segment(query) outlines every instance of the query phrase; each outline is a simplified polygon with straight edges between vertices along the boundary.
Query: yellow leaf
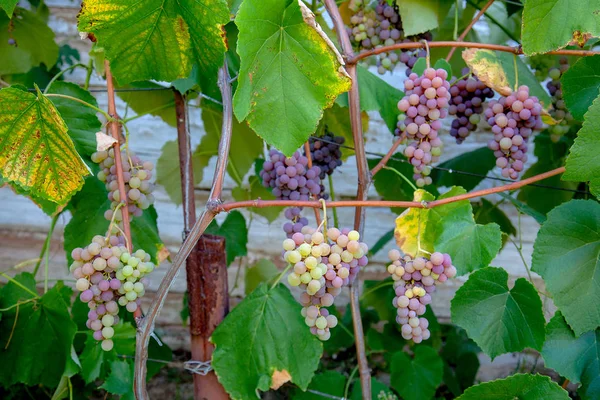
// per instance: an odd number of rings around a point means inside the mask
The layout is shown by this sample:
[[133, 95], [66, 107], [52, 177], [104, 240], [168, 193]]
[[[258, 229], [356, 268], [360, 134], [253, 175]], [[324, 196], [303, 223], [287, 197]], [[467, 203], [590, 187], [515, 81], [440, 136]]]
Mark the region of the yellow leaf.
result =
[[[409, 208], [397, 217], [395, 221], [396, 225], [394, 233], [395, 239], [398, 246], [404, 253], [416, 257], [420, 243], [420, 249], [429, 251], [433, 251], [433, 243], [426, 241], [423, 233], [428, 219], [429, 210], [421, 208]], [[414, 201], [420, 202], [423, 201], [433, 201], [435, 197], [421, 188], [414, 193]]]

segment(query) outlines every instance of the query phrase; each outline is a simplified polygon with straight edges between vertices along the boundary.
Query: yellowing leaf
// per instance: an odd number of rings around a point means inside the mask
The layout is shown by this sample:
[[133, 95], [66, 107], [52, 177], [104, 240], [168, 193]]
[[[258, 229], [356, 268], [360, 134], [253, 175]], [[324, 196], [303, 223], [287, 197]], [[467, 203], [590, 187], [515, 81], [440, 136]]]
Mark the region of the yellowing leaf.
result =
[[[396, 227], [394, 233], [397, 245], [403, 252], [416, 257], [420, 238], [420, 248], [429, 251], [433, 251], [433, 242], [429, 241], [425, 241], [425, 237], [424, 232], [430, 210], [422, 208], [409, 208], [396, 218]], [[418, 202], [425, 201], [433, 201], [435, 197], [421, 188], [420, 189], [415, 192], [413, 200]]]
[[73, 194], [83, 187], [83, 178], [90, 173], [76, 151], [73, 142], [67, 132], [67, 126], [52, 103], [38, 91], [38, 96], [15, 88], [8, 88], [0, 91], [0, 173], [4, 179], [41, 198], [60, 204], [66, 203]]

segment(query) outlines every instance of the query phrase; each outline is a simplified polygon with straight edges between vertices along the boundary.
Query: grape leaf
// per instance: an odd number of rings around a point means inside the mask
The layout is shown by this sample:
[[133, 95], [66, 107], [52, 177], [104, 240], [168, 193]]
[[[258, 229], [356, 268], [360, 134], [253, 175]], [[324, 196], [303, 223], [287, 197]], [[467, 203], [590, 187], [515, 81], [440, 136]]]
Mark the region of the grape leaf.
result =
[[379, 238], [375, 244], [369, 248], [369, 254], [374, 255], [376, 254], [382, 249], [393, 239], [394, 239], [394, 229], [391, 229], [391, 230], [387, 232]]
[[597, 155], [597, 151], [600, 145], [600, 136], [598, 135], [600, 112], [600, 95], [585, 114], [583, 126], [578, 132], [576, 138], [566, 162], [566, 171], [563, 175], [563, 179], [571, 181], [591, 181], [591, 186], [592, 192], [595, 196], [600, 197], [600, 191], [594, 189], [600, 182], [600, 159]]
[[577, 337], [568, 325], [561, 313], [558, 311], [546, 327], [546, 341], [542, 350], [542, 354], [546, 366], [553, 369], [574, 383], [582, 383], [579, 393], [585, 399], [594, 399], [600, 397], [600, 329], [587, 332]]
[[543, 277], [547, 290], [552, 296], [554, 302], [578, 337], [586, 331], [594, 330], [600, 325], [600, 308], [591, 305], [597, 304], [600, 300], [599, 272], [600, 268], [600, 204], [591, 200], [571, 200], [548, 213], [548, 218], [539, 231], [534, 246], [532, 269]]
[[410, 36], [436, 29], [439, 25], [440, 21], [443, 21], [454, 2], [450, 0], [395, 0], [402, 20], [402, 25], [405, 36]]
[[[132, 89], [132, 91], [117, 91], [117, 95], [138, 115], [145, 114], [150, 114], [159, 117], [170, 126], [175, 127], [176, 123], [175, 101], [173, 91], [166, 87], [150, 81], [144, 81], [140, 82], [134, 82], [119, 89]], [[149, 90], [141, 90], [143, 89], [151, 89]]]
[[37, 95], [12, 87], [0, 90], [0, 119], [3, 123], [0, 127], [0, 174], [9, 182], [31, 192], [35, 196], [60, 204], [65, 204], [74, 193], [80, 190], [84, 182], [83, 177], [89, 174], [88, 169], [76, 151], [73, 142], [67, 133], [67, 126], [50, 100], [38, 91]]
[[395, 293], [392, 285], [393, 283], [392, 278], [387, 278], [382, 281], [376, 280], [364, 280], [364, 290], [360, 300], [361, 302], [361, 306], [367, 309], [374, 309], [377, 313], [380, 320], [395, 323], [396, 313], [397, 311], [392, 303]]
[[[393, 399], [393, 393], [389, 387], [383, 383], [372, 377], [371, 380], [371, 395], [372, 399], [381, 399], [379, 398]], [[357, 379], [354, 384], [350, 395], [349, 400], [362, 400], [362, 386], [360, 380]], [[387, 397], [381, 397], [382, 393]]]
[[[502, 237], [500, 227], [494, 223], [483, 225], [477, 224], [474, 219], [472, 207], [468, 199], [432, 208], [429, 212], [427, 222], [422, 231], [421, 242], [434, 244], [432, 250], [448, 253], [452, 258], [453, 264], [457, 269], [459, 276], [488, 265], [496, 256], [502, 245]], [[454, 187], [437, 198], [442, 199], [466, 193], [465, 189]]]
[[[72, 263], [71, 252], [75, 247], [84, 247], [90, 244], [93, 237], [99, 234], [104, 235], [108, 229], [109, 221], [105, 219], [103, 214], [110, 206], [110, 202], [107, 197], [107, 192], [104, 184], [94, 177], [88, 177], [83, 188], [70, 202], [72, 217], [64, 229], [64, 247], [69, 265]], [[168, 251], [159, 237], [157, 223], [157, 215], [155, 210], [153, 206], [144, 211], [142, 217], [132, 217], [130, 221], [133, 249], [142, 249], [149, 253], [157, 265], [168, 256]]]
[[[6, 388], [20, 382], [30, 386], [41, 384], [48, 387], [54, 387], [59, 383], [71, 354], [71, 348], [77, 327], [71, 319], [62, 291], [66, 289], [63, 285], [56, 285], [42, 296], [33, 301], [23, 302], [35, 298], [31, 293], [20, 288], [14, 281], [10, 282], [0, 290], [0, 308], [5, 309], [17, 304], [21, 304], [3, 312], [0, 327], [0, 357], [3, 361], [0, 367], [0, 384]], [[35, 293], [35, 280], [32, 274], [24, 273], [12, 278]]]
[[314, 16], [303, 3], [293, 0], [245, 0], [240, 6], [235, 20], [239, 30], [237, 48], [241, 61], [238, 85], [233, 101], [235, 115], [241, 121], [245, 120], [265, 141], [289, 156], [308, 139], [309, 135], [314, 132], [325, 108], [329, 107], [340, 93], [349, 90], [351, 82], [342, 66], [339, 54], [329, 39], [325, 40], [315, 25]]
[[227, 265], [230, 265], [234, 261], [236, 257], [247, 255], [248, 231], [245, 219], [241, 212], [234, 210], [229, 213], [223, 223], [219, 226], [214, 219], [206, 229], [205, 233], [221, 236], [225, 238], [225, 242], [227, 257]]
[[[436, 185], [449, 187], [456, 186], [460, 186], [468, 191], [472, 190], [483, 180], [486, 173], [493, 169], [496, 165], [496, 158], [488, 147], [482, 147], [472, 151], [462, 153], [457, 156], [438, 165], [432, 172], [431, 176]], [[462, 171], [479, 175], [462, 174], [454, 171]]]
[[13, 12], [18, 2], [18, 0], [0, 0], [0, 8], [2, 8], [6, 13], [9, 18], [12, 17]]
[[532, 96], [537, 96], [539, 100], [545, 108], [550, 107], [552, 103], [549, 95], [540, 84], [533, 73], [525, 63], [517, 56], [511, 53], [494, 51], [481, 49], [468, 49], [463, 51], [462, 55], [464, 60], [477, 76], [482, 81], [488, 86], [505, 96], [509, 95], [521, 85], [525, 85], [529, 87]]
[[[409, 200], [413, 195], [414, 189], [411, 185], [394, 171], [384, 168], [377, 172], [373, 177], [374, 186], [380, 196], [385, 200], [395, 201], [402, 200]], [[414, 175], [413, 168], [405, 159], [400, 160], [400, 156], [396, 155], [395, 157], [388, 160], [386, 167], [394, 169], [402, 174], [414, 184], [412, 177]], [[380, 157], [375, 159], [368, 159], [368, 164], [370, 169], [374, 168], [381, 160]], [[400, 213], [405, 209], [396, 207], [390, 207], [391, 211], [396, 214]]]
[[216, 78], [216, 70], [223, 62], [223, 56], [226, 49], [222, 27], [230, 20], [226, 0], [183, 0], [176, 2], [165, 2], [161, 0], [144, 1], [126, 0], [115, 3], [111, 0], [87, 0], [82, 5], [78, 26], [79, 31], [93, 33], [99, 46], [103, 48], [116, 79], [121, 86], [134, 81], [153, 79], [160, 81], [171, 81], [189, 76], [193, 64], [197, 64], [200, 71]]
[[[0, 75], [17, 74], [27, 73], [31, 68], [44, 64], [49, 69], [56, 63], [59, 53], [59, 49], [54, 39], [54, 33], [46, 23], [35, 14], [20, 7], [15, 9], [12, 20], [0, 11], [0, 60]], [[9, 44], [9, 39], [15, 39], [15, 45]]]
[[[177, 140], [166, 141], [161, 150], [161, 154], [157, 160], [156, 169], [156, 183], [163, 186], [171, 201], [177, 205], [182, 204], [182, 196], [180, 170], [179, 149]], [[204, 168], [208, 165], [209, 158], [201, 159], [192, 155], [191, 161], [193, 169], [194, 180], [196, 184], [202, 180]]]
[[[59, 205], [51, 201], [42, 198], [31, 193], [31, 191], [16, 185], [12, 186], [9, 186], [15, 193], [27, 197], [35, 204], [44, 212], [48, 215], [52, 216], [58, 211], [62, 210], [64, 206], [59, 206]], [[6, 186], [8, 182], [0, 175], [0, 187]]]
[[568, 109], [575, 119], [582, 121], [587, 111], [599, 94], [600, 86], [600, 55], [594, 55], [596, 56], [582, 57], [573, 64], [561, 77], [561, 87], [563, 94], [564, 100]]
[[[398, 101], [404, 97], [404, 93], [386, 82], [372, 73], [366, 68], [359, 65], [357, 68], [357, 76], [359, 84], [359, 89], [360, 107], [361, 111], [378, 111], [388, 127], [391, 133], [394, 133], [398, 120], [399, 111], [397, 105]], [[348, 107], [348, 94], [341, 94], [335, 102], [344, 107]]]
[[[315, 375], [311, 381], [308, 389], [338, 397], [342, 397], [344, 395], [344, 391], [347, 378], [337, 371], [325, 371], [325, 372]], [[313, 400], [316, 398], [323, 398], [314, 392], [303, 392], [298, 389], [296, 389], [291, 397], [292, 400]]]
[[509, 217], [502, 211], [502, 209], [484, 198], [481, 198], [477, 203], [471, 203], [476, 223], [480, 224], [497, 223], [502, 232], [509, 236], [512, 235], [516, 235], [517, 231]]
[[486, 354], [493, 359], [498, 355], [509, 352], [520, 351], [527, 347], [540, 350], [543, 344], [545, 335], [545, 322], [542, 309], [542, 304], [534, 286], [523, 278], [517, 279], [513, 288], [509, 290], [507, 282], [509, 276], [503, 268], [486, 267], [471, 274], [468, 280], [456, 293], [451, 303], [452, 322], [466, 330], [468, 334]]
[[[102, 125], [94, 110], [78, 102], [68, 99], [57, 97], [50, 97], [50, 99], [55, 106], [68, 128], [68, 133], [75, 144], [76, 150], [81, 156], [90, 157], [96, 150], [96, 140], [95, 133], [101, 130]], [[74, 83], [58, 81], [53, 83], [47, 93], [66, 95], [80, 99], [92, 105], [97, 107], [97, 101], [89, 92]]]
[[433, 397], [438, 386], [442, 383], [443, 371], [443, 361], [434, 349], [428, 346], [421, 345], [414, 348], [414, 358], [410, 359], [406, 353], [402, 352], [398, 352], [393, 355], [391, 363], [391, 386], [406, 400], [416, 400], [429, 399]]
[[110, 372], [105, 382], [100, 387], [112, 394], [120, 395], [120, 400], [136, 400], [133, 391], [133, 366], [130, 362], [123, 360], [115, 360], [110, 363]]
[[[232, 189], [232, 196], [236, 201], [253, 200], [259, 199], [266, 200], [274, 200], [275, 197], [268, 188], [265, 188], [262, 183], [262, 179], [255, 175], [251, 175], [248, 179], [248, 186], [242, 185], [238, 186]], [[257, 207], [249, 207], [248, 210], [264, 217], [271, 223], [277, 219], [283, 208], [284, 207], [265, 207], [261, 208]], [[261, 165], [257, 168], [262, 169], [263, 159], [257, 159], [254, 166]]]
[[522, 44], [525, 54], [530, 55], [547, 52], [565, 47], [573, 41], [582, 47], [590, 36], [600, 36], [600, 4], [596, 1], [583, 2], [576, 0], [527, 0], [524, 4], [522, 20]]
[[570, 398], [567, 392], [554, 382], [548, 376], [524, 374], [516, 374], [503, 379], [499, 379], [483, 383], [469, 388], [459, 397], [455, 400], [511, 400], [515, 399], [526, 400], [569, 400]]
[[322, 352], [322, 345], [316, 337], [309, 332], [300, 313], [300, 306], [285, 286], [280, 284], [273, 288], [263, 283], [251, 294], [235, 307], [213, 333], [211, 340], [216, 345], [212, 360], [212, 364], [219, 381], [234, 400], [256, 397], [257, 390], [266, 391], [273, 385], [277, 385], [289, 380], [301, 389], [306, 390], [318, 366]]
[[88, 333], [80, 358], [82, 367], [81, 372], [81, 376], [86, 383], [90, 383], [101, 377], [103, 378], [107, 373], [110, 361], [115, 359], [115, 354], [113, 351], [109, 352], [105, 352], [101, 347], [98, 341], [97, 341]]
[[[421, 249], [433, 251], [433, 241], [420, 235], [427, 225], [430, 210], [422, 208], [409, 208], [397, 217], [395, 221], [395, 230], [394, 234], [397, 245], [403, 252], [414, 257], [417, 254], [419, 241]], [[421, 189], [415, 191], [413, 201], [419, 202], [424, 201], [431, 201], [435, 199], [433, 195]]]
[[524, 203], [512, 196], [507, 193], [498, 193], [501, 197], [511, 202], [519, 212], [530, 216], [534, 219], [540, 224], [544, 223], [546, 220], [546, 216], [533, 209], [533, 208]]
[[244, 279], [245, 283], [245, 291], [246, 295], [250, 294], [260, 284], [264, 282], [268, 282], [272, 278], [278, 275], [279, 271], [272, 261], [263, 258], [258, 261], [255, 265], [247, 269], [245, 275]]

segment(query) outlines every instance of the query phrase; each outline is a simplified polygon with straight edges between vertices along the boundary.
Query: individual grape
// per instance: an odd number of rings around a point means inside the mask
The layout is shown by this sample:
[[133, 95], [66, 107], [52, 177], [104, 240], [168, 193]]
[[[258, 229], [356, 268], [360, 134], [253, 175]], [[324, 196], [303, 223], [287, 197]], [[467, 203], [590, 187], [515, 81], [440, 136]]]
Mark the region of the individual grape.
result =
[[8, 45], [13, 46], [17, 47], [16, 46], [16, 40], [13, 38], [9, 38], [7, 42], [8, 42]]
[[[448, 113], [455, 116], [451, 125], [450, 133], [456, 140], [459, 145], [468, 137], [471, 132], [475, 131], [480, 120], [480, 115], [484, 109], [484, 102], [494, 96], [494, 92], [474, 75], [453, 82], [450, 87], [450, 92], [451, 98]], [[469, 73], [469, 69], [467, 68], [461, 72], [464, 76]]]
[[387, 269], [391, 275], [394, 283], [395, 296], [392, 303], [397, 310], [396, 320], [401, 326], [401, 336], [407, 340], [413, 340], [416, 344], [431, 337], [428, 329], [429, 323], [426, 318], [421, 317], [426, 311], [426, 305], [431, 303], [431, 295], [435, 290], [435, 285], [440, 282], [444, 282], [449, 278], [455, 277], [457, 272], [449, 255], [435, 252], [428, 258], [419, 256], [415, 258], [408, 255], [402, 256], [398, 250], [391, 250], [387, 255], [392, 262]]
[[493, 100], [489, 102], [484, 114], [487, 121], [492, 128], [494, 138], [488, 142], [488, 146], [494, 153], [497, 159], [495, 164], [502, 170], [502, 176], [515, 180], [523, 169], [527, 158], [528, 141], [532, 134], [542, 128], [541, 112], [542, 108], [537, 97], [529, 95], [529, 88], [525, 86], [520, 86], [517, 91], [506, 97], [502, 97], [498, 100]]
[[321, 180], [325, 179], [326, 175], [331, 175], [337, 167], [341, 166], [342, 162], [341, 158], [342, 154], [340, 147], [344, 142], [345, 138], [341, 136], [334, 136], [331, 132], [327, 131], [322, 138], [317, 138], [311, 137], [309, 140], [311, 157], [313, 166], [318, 166], [321, 172], [319, 176]]
[[331, 228], [325, 234], [309, 226], [305, 226], [302, 231], [294, 233], [291, 239], [286, 239], [283, 244], [284, 252], [284, 259], [293, 266], [293, 270], [288, 274], [288, 283], [292, 286], [299, 286], [303, 291], [300, 296], [300, 301], [303, 306], [302, 314], [312, 333], [318, 336], [322, 340], [327, 340], [330, 335], [329, 329], [337, 326], [337, 318], [329, 314], [326, 308], [333, 305], [335, 297], [341, 292], [341, 288], [347, 286], [355, 280], [360, 267], [367, 265], [368, 260], [366, 256], [368, 249], [367, 244], [360, 242], [360, 234], [354, 230]]
[[[142, 161], [139, 157], [132, 153], [123, 150], [121, 155], [125, 187], [128, 203], [128, 212], [134, 216], [141, 216], [144, 210], [148, 208], [155, 200], [153, 195], [154, 185], [148, 181], [152, 178], [153, 163], [146, 161]], [[97, 175], [98, 179], [105, 183], [108, 192], [108, 199], [111, 200], [111, 207], [104, 215], [106, 219], [112, 220], [114, 212], [119, 202], [123, 200], [119, 191], [116, 170], [114, 155], [114, 148], [107, 151], [100, 151], [93, 153], [91, 157], [92, 161], [99, 164], [101, 168]], [[122, 219], [122, 210], [120, 209], [116, 214], [115, 218], [119, 223]]]
[[421, 77], [413, 72], [405, 82], [406, 95], [398, 102], [398, 109], [405, 114], [405, 118], [399, 122], [395, 133], [399, 136], [404, 134], [409, 141], [408, 146], [404, 149], [404, 154], [413, 166], [417, 186], [422, 187], [431, 183], [431, 164], [438, 161], [442, 148], [442, 142], [438, 135], [441, 125], [441, 119], [447, 116], [450, 97], [450, 86], [447, 80], [448, 75], [446, 71], [442, 69], [427, 68]]

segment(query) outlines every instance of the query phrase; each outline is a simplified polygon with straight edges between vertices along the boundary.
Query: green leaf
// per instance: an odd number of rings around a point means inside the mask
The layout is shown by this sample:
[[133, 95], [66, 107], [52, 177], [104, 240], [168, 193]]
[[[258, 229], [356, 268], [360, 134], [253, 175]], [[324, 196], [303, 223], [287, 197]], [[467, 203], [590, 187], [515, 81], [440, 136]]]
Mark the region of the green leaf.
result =
[[582, 121], [584, 120], [584, 116], [593, 102], [598, 96], [600, 88], [600, 55], [594, 55], [596, 56], [582, 57], [573, 64], [561, 77], [561, 87], [566, 105], [575, 119]]
[[392, 284], [393, 282], [391, 278], [387, 278], [382, 281], [376, 280], [365, 280], [363, 293], [360, 299], [361, 306], [367, 309], [374, 309], [377, 313], [380, 319], [384, 321], [389, 321], [394, 324], [397, 310], [393, 306], [392, 301], [395, 296], [395, 292]]
[[517, 231], [509, 217], [502, 211], [502, 209], [484, 198], [482, 198], [476, 203], [472, 203], [473, 210], [476, 223], [481, 224], [495, 223], [500, 227], [501, 231], [507, 235], [516, 235]]
[[401, 18], [405, 36], [410, 36], [436, 29], [439, 25], [439, 21], [442, 21], [450, 9], [453, 3], [451, 0], [396, 0]]
[[0, 0], [0, 8], [2, 8], [6, 13], [9, 18], [12, 17], [13, 12], [18, 2], [18, 0]]
[[[383, 168], [373, 177], [374, 186], [380, 196], [385, 200], [408, 200], [413, 197], [414, 189], [409, 183], [395, 172], [389, 169]], [[394, 169], [399, 172], [410, 181], [414, 183], [413, 175], [414, 175], [413, 167], [407, 162], [398, 160], [396, 155], [396, 158], [390, 158], [386, 164], [386, 167]], [[368, 164], [370, 169], [374, 168], [381, 160], [380, 157], [375, 159], [368, 159]], [[391, 211], [396, 214], [400, 213], [405, 209], [396, 207], [390, 207]]]
[[81, 357], [81, 376], [84, 380], [86, 384], [88, 384], [105, 375], [108, 371], [109, 362], [115, 359], [115, 354], [113, 351], [109, 352], [105, 352], [101, 347], [99, 342], [94, 339], [91, 334], [88, 333]]
[[511, 400], [515, 399], [526, 400], [569, 400], [568, 393], [547, 376], [524, 374], [516, 374], [504, 379], [499, 379], [479, 384], [468, 389], [456, 400]]
[[[44, 64], [49, 69], [56, 63], [59, 52], [54, 33], [43, 20], [31, 12], [19, 7], [15, 10], [12, 20], [3, 13], [0, 13], [0, 60], [0, 75], [27, 73], [31, 68]], [[11, 38], [15, 40], [15, 46], [8, 43]]]
[[127, 0], [116, 3], [110, 0], [91, 0], [83, 3], [78, 26], [79, 31], [93, 33], [99, 46], [104, 49], [116, 79], [121, 86], [134, 81], [154, 79], [160, 81], [171, 81], [189, 76], [193, 64], [198, 64], [200, 72], [212, 75], [216, 80], [216, 70], [223, 62], [223, 56], [226, 49], [222, 27], [230, 20], [226, 0], [183, 0], [175, 2], [167, 2], [160, 0], [143, 1]]
[[600, 397], [600, 363], [599, 359], [600, 349], [600, 330], [590, 331], [577, 337], [568, 325], [561, 313], [558, 311], [546, 327], [546, 340], [542, 352], [546, 366], [553, 369], [574, 383], [582, 383], [579, 393], [584, 399], [594, 399]]
[[383, 248], [392, 240], [394, 239], [394, 229], [391, 229], [391, 230], [387, 232], [379, 238], [375, 244], [369, 248], [369, 250], [370, 254], [374, 255], [376, 254]]
[[456, 293], [451, 303], [451, 313], [453, 322], [466, 330], [470, 338], [474, 340], [485, 353], [493, 359], [502, 353], [520, 351], [527, 347], [540, 350], [543, 344], [545, 335], [544, 328], [545, 324], [541, 301], [534, 286], [523, 278], [517, 279], [513, 288], [508, 290], [508, 273], [502, 268], [487, 267], [473, 273], [466, 282]]
[[[394, 133], [400, 112], [397, 107], [398, 101], [404, 97], [404, 93], [386, 82], [372, 73], [366, 68], [359, 65], [357, 68], [357, 74], [359, 86], [360, 107], [361, 111], [378, 111], [388, 127], [391, 133]], [[348, 107], [348, 94], [341, 94], [335, 102], [344, 107]]]
[[[395, 399], [394, 394], [388, 386], [383, 383], [372, 377], [371, 380], [371, 395], [372, 399], [381, 399], [383, 394], [385, 399]], [[360, 382], [361, 381], [357, 379], [354, 384], [350, 395], [349, 400], [362, 400], [362, 387]]]
[[[440, 164], [432, 172], [432, 180], [439, 186], [451, 187], [454, 186], [460, 186], [469, 191], [473, 190], [484, 178], [485, 175], [496, 166], [496, 158], [488, 147], [482, 147], [472, 151], [462, 153], [455, 157]], [[476, 176], [454, 172], [455, 171], [460, 171], [477, 174], [482, 176]]]
[[539, 231], [535, 242], [531, 269], [545, 278], [546, 290], [551, 294], [555, 304], [578, 336], [587, 331], [593, 330], [600, 326], [600, 308], [593, 306], [600, 301], [599, 273], [600, 269], [600, 204], [591, 200], [573, 200], [554, 209], [548, 214], [548, 218]]
[[552, 103], [549, 95], [540, 84], [533, 73], [525, 63], [517, 56], [511, 53], [486, 50], [468, 49], [462, 52], [465, 61], [481, 81], [496, 91], [505, 96], [509, 95], [521, 85], [525, 85], [529, 87], [532, 96], [537, 96], [544, 108], [548, 108]]
[[523, 51], [528, 55], [547, 52], [565, 47], [573, 40], [582, 47], [587, 40], [586, 35], [596, 36], [600, 35], [600, 4], [596, 1], [583, 2], [576, 0], [527, 0], [524, 4], [522, 20], [522, 41]]
[[[335, 135], [345, 137], [345, 145], [351, 145], [353, 142], [352, 130], [349, 115], [349, 111], [347, 107], [342, 107], [336, 101], [333, 106], [325, 110], [322, 118], [317, 129], [318, 136], [324, 135], [326, 129]], [[342, 153], [341, 161], [345, 161], [349, 157], [355, 155], [354, 149], [342, 146], [340, 149]], [[361, 117], [363, 130], [364, 132], [368, 131], [369, 117], [366, 112], [362, 112]]]
[[[37, 300], [27, 302], [2, 313], [2, 322], [0, 326], [0, 357], [4, 361], [0, 366], [0, 384], [6, 388], [17, 383], [23, 383], [29, 386], [41, 384], [48, 387], [54, 387], [59, 383], [71, 354], [72, 343], [77, 329], [69, 314], [68, 307], [61, 293], [64, 286], [58, 284]], [[18, 303], [13, 300], [29, 299], [33, 297], [30, 293], [24, 292], [21, 288], [17, 289], [13, 281], [0, 290], [0, 308], [7, 308]], [[31, 289], [34, 279], [31, 274], [20, 274], [15, 279]]]
[[120, 395], [120, 400], [135, 400], [135, 397], [133, 393], [133, 365], [127, 361], [121, 360], [115, 360], [110, 363], [110, 373], [103, 385], [99, 386], [112, 394]]
[[600, 145], [600, 136], [598, 135], [600, 111], [600, 95], [593, 103], [589, 110], [585, 115], [585, 119], [582, 128], [578, 131], [577, 136], [568, 156], [566, 164], [566, 171], [563, 176], [563, 179], [571, 181], [591, 181], [592, 185], [598, 185], [600, 182], [600, 160], [597, 156], [597, 150]]
[[415, 400], [432, 399], [437, 388], [442, 383], [443, 371], [443, 361], [434, 349], [428, 346], [421, 345], [414, 348], [414, 358], [410, 359], [408, 355], [403, 352], [399, 352], [394, 355], [391, 362], [391, 386], [406, 400]]
[[250, 294], [257, 287], [264, 282], [268, 282], [272, 278], [278, 275], [279, 271], [272, 261], [263, 258], [258, 261], [253, 267], [247, 269], [245, 275], [245, 291], [246, 295]]
[[[433, 243], [433, 250], [450, 254], [454, 265], [457, 269], [459, 276], [486, 266], [494, 259], [502, 245], [502, 237], [500, 227], [494, 223], [479, 225], [474, 220], [472, 207], [468, 199], [433, 208], [428, 213], [427, 224], [423, 231], [422, 243]], [[437, 198], [442, 199], [466, 193], [463, 188], [455, 187]]]
[[323, 38], [314, 27], [314, 16], [305, 8], [301, 10], [299, 2], [292, 0], [245, 0], [241, 5], [235, 20], [240, 32], [237, 48], [241, 61], [238, 85], [233, 101], [235, 114], [240, 121], [245, 120], [266, 142], [282, 151], [285, 155], [290, 155], [300, 147], [315, 130], [325, 108], [330, 107], [337, 96], [350, 89], [350, 80], [340, 63], [339, 55], [330, 41]]
[[150, 81], [134, 82], [118, 89], [154, 89], [152, 90], [124, 91], [118, 91], [117, 94], [137, 115], [148, 114], [160, 117], [165, 122], [172, 127], [176, 127], [176, 117], [173, 91], [166, 87]]
[[[182, 197], [179, 154], [178, 141], [166, 141], [161, 150], [161, 154], [157, 162], [156, 169], [156, 183], [160, 185], [164, 188], [172, 202], [179, 206], [182, 202]], [[204, 167], [208, 165], [209, 158], [200, 160], [192, 155], [191, 163], [192, 161], [194, 180], [197, 183], [202, 180]]]
[[[83, 188], [70, 202], [72, 217], [64, 231], [64, 246], [68, 263], [72, 264], [71, 251], [77, 247], [84, 247], [90, 244], [94, 236], [100, 234], [105, 234], [109, 225], [103, 214], [110, 206], [110, 202], [107, 197], [107, 191], [104, 184], [94, 177], [88, 177]], [[142, 249], [148, 252], [156, 263], [165, 259], [168, 253], [158, 234], [157, 221], [157, 213], [152, 205], [149, 209], [145, 210], [141, 217], [133, 217], [130, 221], [133, 245], [134, 249]]]
[[[236, 201], [253, 200], [259, 199], [266, 200], [274, 200], [276, 199], [269, 189], [264, 187], [262, 184], [262, 179], [252, 174], [248, 179], [248, 186], [238, 186], [232, 189], [232, 196]], [[255, 207], [246, 208], [253, 213], [263, 216], [271, 223], [276, 220], [283, 209], [283, 207], [265, 207], [263, 208]], [[264, 160], [260, 159], [259, 158], [259, 160], [261, 167]]]
[[220, 226], [213, 220], [206, 230], [206, 233], [217, 235], [225, 238], [225, 242], [227, 257], [227, 265], [230, 265], [236, 257], [247, 255], [248, 231], [245, 219], [241, 212], [234, 210], [229, 213], [226, 218]]
[[[96, 150], [96, 140], [95, 133], [101, 130], [102, 125], [97, 116], [96, 111], [78, 102], [68, 99], [56, 97], [50, 98], [67, 126], [69, 135], [75, 144], [75, 148], [81, 156], [90, 157]], [[53, 83], [48, 92], [48, 93], [65, 95], [77, 98], [97, 107], [97, 101], [89, 92], [74, 83], [58, 81]]]
[[219, 381], [234, 400], [255, 398], [257, 390], [266, 391], [274, 383], [284, 383], [279, 379], [273, 383], [273, 376], [280, 378], [287, 375], [291, 381], [301, 389], [306, 390], [318, 366], [322, 351], [322, 345], [306, 326], [300, 312], [300, 307], [287, 288], [281, 284], [272, 288], [263, 283], [237, 306], [233, 310], [216, 329], [210, 339], [216, 346], [211, 362]]
[[[322, 373], [315, 375], [311, 381], [308, 389], [338, 397], [343, 397], [347, 378], [338, 372], [334, 371], [326, 371]], [[324, 397], [312, 392], [303, 392], [298, 389], [297, 388], [291, 398], [293, 400], [308, 400], [323, 399]]]
[[67, 133], [68, 129], [52, 102], [38, 91], [37, 95], [14, 88], [0, 89], [0, 119], [3, 123], [0, 128], [0, 174], [9, 182], [31, 192], [34, 196], [49, 200], [58, 204], [65, 204], [73, 194], [83, 187], [83, 177], [90, 173], [75, 149], [73, 142]]
[[501, 197], [511, 202], [519, 212], [530, 216], [536, 220], [540, 225], [546, 221], [546, 216], [542, 214], [535, 210], [531, 207], [512, 196], [506, 193], [498, 193]]

